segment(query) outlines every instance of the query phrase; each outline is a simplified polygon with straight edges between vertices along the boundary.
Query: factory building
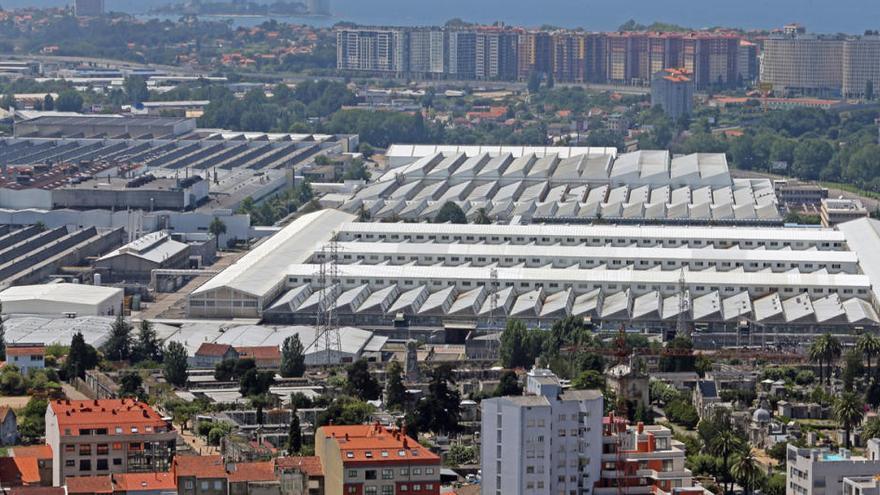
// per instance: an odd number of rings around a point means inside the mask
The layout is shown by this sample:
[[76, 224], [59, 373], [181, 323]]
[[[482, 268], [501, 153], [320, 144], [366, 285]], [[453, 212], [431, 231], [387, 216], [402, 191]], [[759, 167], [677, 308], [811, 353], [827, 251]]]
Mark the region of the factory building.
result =
[[769, 179], [732, 179], [725, 154], [701, 153], [673, 157], [667, 150], [645, 150], [618, 155], [615, 148], [564, 147], [392, 145], [386, 154], [391, 168], [343, 202], [340, 209], [353, 213], [366, 212], [374, 220], [431, 221], [446, 202], [455, 202], [471, 220], [481, 214], [496, 222], [522, 221], [561, 223], [589, 223], [597, 220], [618, 223], [781, 225], [782, 219], [772, 183]]
[[[816, 333], [839, 327], [844, 333], [854, 326], [877, 327], [877, 272], [872, 264], [880, 247], [880, 222], [864, 219], [841, 225], [838, 230], [797, 228], [604, 225], [472, 225], [413, 223], [358, 223], [355, 216], [330, 209], [301, 217], [190, 295], [188, 313], [195, 317], [262, 317], [265, 321], [289, 324], [312, 324], [320, 305], [335, 307], [340, 324], [375, 329], [398, 325], [432, 328], [486, 328], [491, 319], [518, 318], [542, 327], [568, 315], [586, 317], [601, 326], [615, 328], [622, 323], [647, 330], [674, 329], [680, 318], [697, 331], [733, 332], [744, 322], [770, 333], [787, 334]], [[320, 262], [330, 260], [331, 250], [324, 249], [332, 240], [336, 250], [336, 279], [320, 279]]]
[[123, 300], [123, 289], [79, 284], [58, 283], [51, 284], [10, 287], [0, 293], [0, 300], [4, 314], [23, 314], [65, 316], [106, 316], [120, 314]]

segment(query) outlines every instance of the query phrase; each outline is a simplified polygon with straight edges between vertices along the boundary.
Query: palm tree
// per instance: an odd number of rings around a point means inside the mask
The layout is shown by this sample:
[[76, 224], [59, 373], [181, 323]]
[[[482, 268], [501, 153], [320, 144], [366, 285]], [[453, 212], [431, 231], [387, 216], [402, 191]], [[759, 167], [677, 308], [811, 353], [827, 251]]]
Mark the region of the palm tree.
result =
[[839, 340], [829, 333], [825, 333], [817, 339], [819, 348], [821, 351], [821, 357], [827, 366], [826, 383], [830, 386], [832, 372], [834, 363], [839, 359], [842, 353], [842, 348]]
[[219, 217], [214, 217], [208, 228], [209, 232], [215, 237], [216, 248], [219, 250], [219, 239], [220, 235], [225, 234], [227, 230], [226, 224]]
[[739, 454], [734, 458], [734, 462], [730, 468], [731, 474], [742, 487], [745, 495], [750, 495], [757, 484], [761, 472], [757, 460], [751, 450], [748, 446], [744, 446]]
[[811, 344], [808, 351], [809, 358], [811, 362], [819, 363], [819, 384], [823, 383], [824, 377], [824, 362], [825, 348], [824, 350], [825, 341], [820, 338], [816, 338]]
[[723, 462], [724, 484], [724, 492], [729, 494], [730, 470], [730, 466], [729, 461], [731, 456], [741, 448], [742, 443], [739, 437], [729, 427], [720, 432], [711, 444], [711, 450], [713, 454], [722, 458]]
[[871, 372], [871, 361], [874, 356], [880, 355], [880, 339], [869, 333], [865, 333], [858, 337], [856, 348], [865, 356], [867, 370]]
[[864, 404], [860, 396], [853, 392], [844, 392], [835, 402], [833, 406], [833, 414], [835, 419], [843, 428], [845, 432], [845, 448], [851, 448], [850, 435], [852, 428], [860, 423], [864, 416]]

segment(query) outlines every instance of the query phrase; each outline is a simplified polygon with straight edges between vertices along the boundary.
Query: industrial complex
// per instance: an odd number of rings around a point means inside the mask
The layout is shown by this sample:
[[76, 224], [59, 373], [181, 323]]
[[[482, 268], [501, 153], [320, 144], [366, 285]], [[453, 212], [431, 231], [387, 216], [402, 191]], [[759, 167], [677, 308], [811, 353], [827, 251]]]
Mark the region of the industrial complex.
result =
[[773, 185], [769, 179], [731, 179], [725, 154], [696, 154], [674, 157], [667, 151], [639, 151], [618, 156], [615, 148], [604, 148], [392, 145], [386, 154], [390, 168], [375, 181], [349, 198], [339, 198], [340, 208], [350, 212], [363, 212], [376, 220], [431, 220], [446, 202], [456, 202], [471, 220], [481, 215], [498, 222], [523, 221], [566, 223], [589, 223], [597, 221], [620, 223], [728, 224], [779, 225], [782, 221]]

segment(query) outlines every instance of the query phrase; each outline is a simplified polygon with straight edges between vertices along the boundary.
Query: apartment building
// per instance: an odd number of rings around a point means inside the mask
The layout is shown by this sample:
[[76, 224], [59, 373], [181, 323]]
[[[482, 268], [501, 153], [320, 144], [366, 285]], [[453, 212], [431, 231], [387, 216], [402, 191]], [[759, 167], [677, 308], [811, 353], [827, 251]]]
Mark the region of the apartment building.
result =
[[651, 106], [661, 106], [666, 114], [673, 119], [678, 119], [684, 115], [692, 114], [693, 104], [694, 82], [690, 73], [684, 70], [676, 69], [664, 69], [654, 74], [651, 85]]
[[612, 413], [609, 417], [603, 418], [602, 433], [601, 479], [594, 489], [594, 495], [640, 495], [644, 494], [661, 495], [701, 495], [710, 493], [699, 486], [694, 486], [692, 472], [685, 468], [685, 449], [683, 444], [673, 438], [672, 431], [665, 427], [657, 425], [629, 425], [624, 418], [615, 417]]
[[791, 35], [775, 34], [764, 40], [763, 45], [760, 80], [771, 88], [778, 95], [836, 96], [840, 94], [842, 85], [843, 39], [822, 37], [811, 34], [795, 34]]
[[315, 451], [323, 467], [325, 494], [390, 495], [404, 493], [412, 495], [440, 495], [440, 458], [411, 438], [403, 431], [389, 429], [378, 424], [370, 425], [336, 426], [323, 426], [315, 432]]
[[587, 73], [587, 63], [589, 55], [588, 46], [588, 35], [582, 33], [561, 32], [552, 34], [551, 45], [552, 61], [551, 66], [554, 79], [559, 81], [580, 83], [585, 82]]
[[880, 470], [880, 439], [875, 438], [868, 441], [867, 448], [864, 456], [854, 456], [849, 450], [841, 449], [836, 453], [826, 449], [807, 449], [789, 445], [787, 449], [786, 473], [788, 482], [785, 495], [841, 495], [844, 491], [844, 479], [868, 476], [874, 477]]
[[68, 476], [89, 476], [115, 473], [168, 471], [175, 451], [176, 434], [171, 424], [148, 405], [135, 399], [107, 399], [103, 400], [55, 400], [50, 402], [46, 412], [46, 442], [53, 450], [53, 486], [60, 486]]
[[337, 31], [337, 69], [372, 72], [403, 73], [407, 71], [406, 46], [405, 29], [346, 28]]
[[602, 437], [603, 396], [598, 390], [563, 390], [557, 377], [546, 369], [533, 369], [527, 374], [526, 395], [487, 399], [482, 402], [481, 447], [482, 491], [483, 495], [558, 493], [585, 495], [591, 494], [593, 486], [599, 479]]
[[857, 38], [849, 39], [843, 43], [842, 60], [842, 96], [849, 98], [864, 98], [868, 81], [872, 84], [875, 98], [880, 91], [880, 35], [874, 34]]
[[515, 80], [518, 74], [517, 57], [518, 37], [517, 33], [502, 29], [483, 29], [476, 32], [475, 43], [475, 74], [477, 80]]
[[820, 216], [821, 222], [824, 227], [830, 227], [856, 219], [869, 217], [869, 212], [860, 200], [856, 199], [837, 198], [835, 199], [827, 198], [820, 201]]
[[553, 48], [551, 34], [545, 31], [524, 31], [518, 35], [518, 46], [517, 50], [518, 62], [518, 79], [522, 81], [528, 80], [532, 73], [547, 74], [552, 73], [553, 61]]
[[462, 80], [470, 80], [476, 78], [476, 33], [471, 31], [451, 31], [447, 33], [447, 49], [448, 59], [446, 67], [451, 78]]
[[423, 77], [430, 77], [443, 75], [446, 71], [447, 57], [447, 46], [446, 31], [439, 29], [422, 28], [424, 29], [415, 29], [407, 32], [408, 54], [408, 72]]

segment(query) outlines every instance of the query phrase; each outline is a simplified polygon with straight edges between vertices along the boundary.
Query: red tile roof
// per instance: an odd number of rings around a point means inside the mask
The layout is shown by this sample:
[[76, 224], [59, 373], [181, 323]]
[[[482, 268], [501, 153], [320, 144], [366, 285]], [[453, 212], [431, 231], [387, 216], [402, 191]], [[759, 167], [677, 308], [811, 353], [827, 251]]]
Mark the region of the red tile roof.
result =
[[56, 416], [61, 430], [69, 429], [71, 435], [78, 435], [78, 429], [107, 428], [110, 435], [116, 434], [115, 427], [122, 427], [122, 434], [132, 434], [131, 428], [138, 428], [138, 434], [146, 433], [146, 427], [159, 428], [171, 428], [154, 409], [147, 404], [133, 399], [105, 399], [103, 400], [55, 400], [50, 402], [50, 407]]
[[67, 495], [63, 487], [54, 487], [32, 486], [24, 486], [22, 487], [16, 487], [9, 490], [9, 495]]
[[154, 473], [120, 473], [112, 475], [113, 487], [115, 492], [124, 491], [129, 493], [140, 491], [177, 491], [176, 479], [172, 473], [168, 472], [156, 472]]
[[11, 449], [11, 455], [14, 457], [31, 457], [44, 460], [52, 460], [52, 448], [48, 445], [35, 445], [33, 446], [18, 446]]
[[110, 475], [103, 475], [101, 476], [89, 476], [67, 477], [65, 483], [69, 495], [80, 494], [94, 494], [113, 493], [113, 487]]
[[195, 355], [199, 356], [216, 357], [222, 357], [233, 347], [228, 344], [218, 344], [214, 343], [204, 342], [200, 346]]
[[0, 479], [8, 486], [31, 485], [38, 485], [40, 482], [39, 468], [37, 459], [33, 457], [0, 457]]
[[276, 459], [276, 463], [279, 468], [286, 469], [290, 469], [295, 468], [300, 470], [305, 473], [310, 477], [323, 477], [323, 470], [320, 458], [316, 456], [288, 456], [286, 457], [280, 457]]
[[272, 481], [276, 479], [274, 471], [274, 461], [266, 461], [264, 462], [258, 462], [238, 463], [233, 466], [233, 470], [227, 474], [229, 483], [240, 482]]
[[218, 455], [208, 456], [191, 456], [179, 455], [174, 457], [173, 470], [177, 477], [218, 478], [226, 478], [227, 475], [222, 457]]
[[15, 356], [34, 355], [34, 354], [43, 355], [45, 351], [45, 347], [41, 346], [7, 346], [6, 352], [7, 356], [11, 355]]
[[235, 347], [235, 349], [239, 354], [240, 358], [252, 358], [256, 360], [281, 360], [281, 354], [280, 349], [276, 346], [245, 346], [243, 347]]
[[343, 456], [342, 460], [345, 465], [378, 462], [439, 464], [440, 458], [413, 439], [399, 432], [388, 429], [380, 425], [352, 425], [350, 426], [329, 426], [321, 427], [316, 433], [316, 438], [328, 439], [332, 438], [339, 444], [339, 448]]

